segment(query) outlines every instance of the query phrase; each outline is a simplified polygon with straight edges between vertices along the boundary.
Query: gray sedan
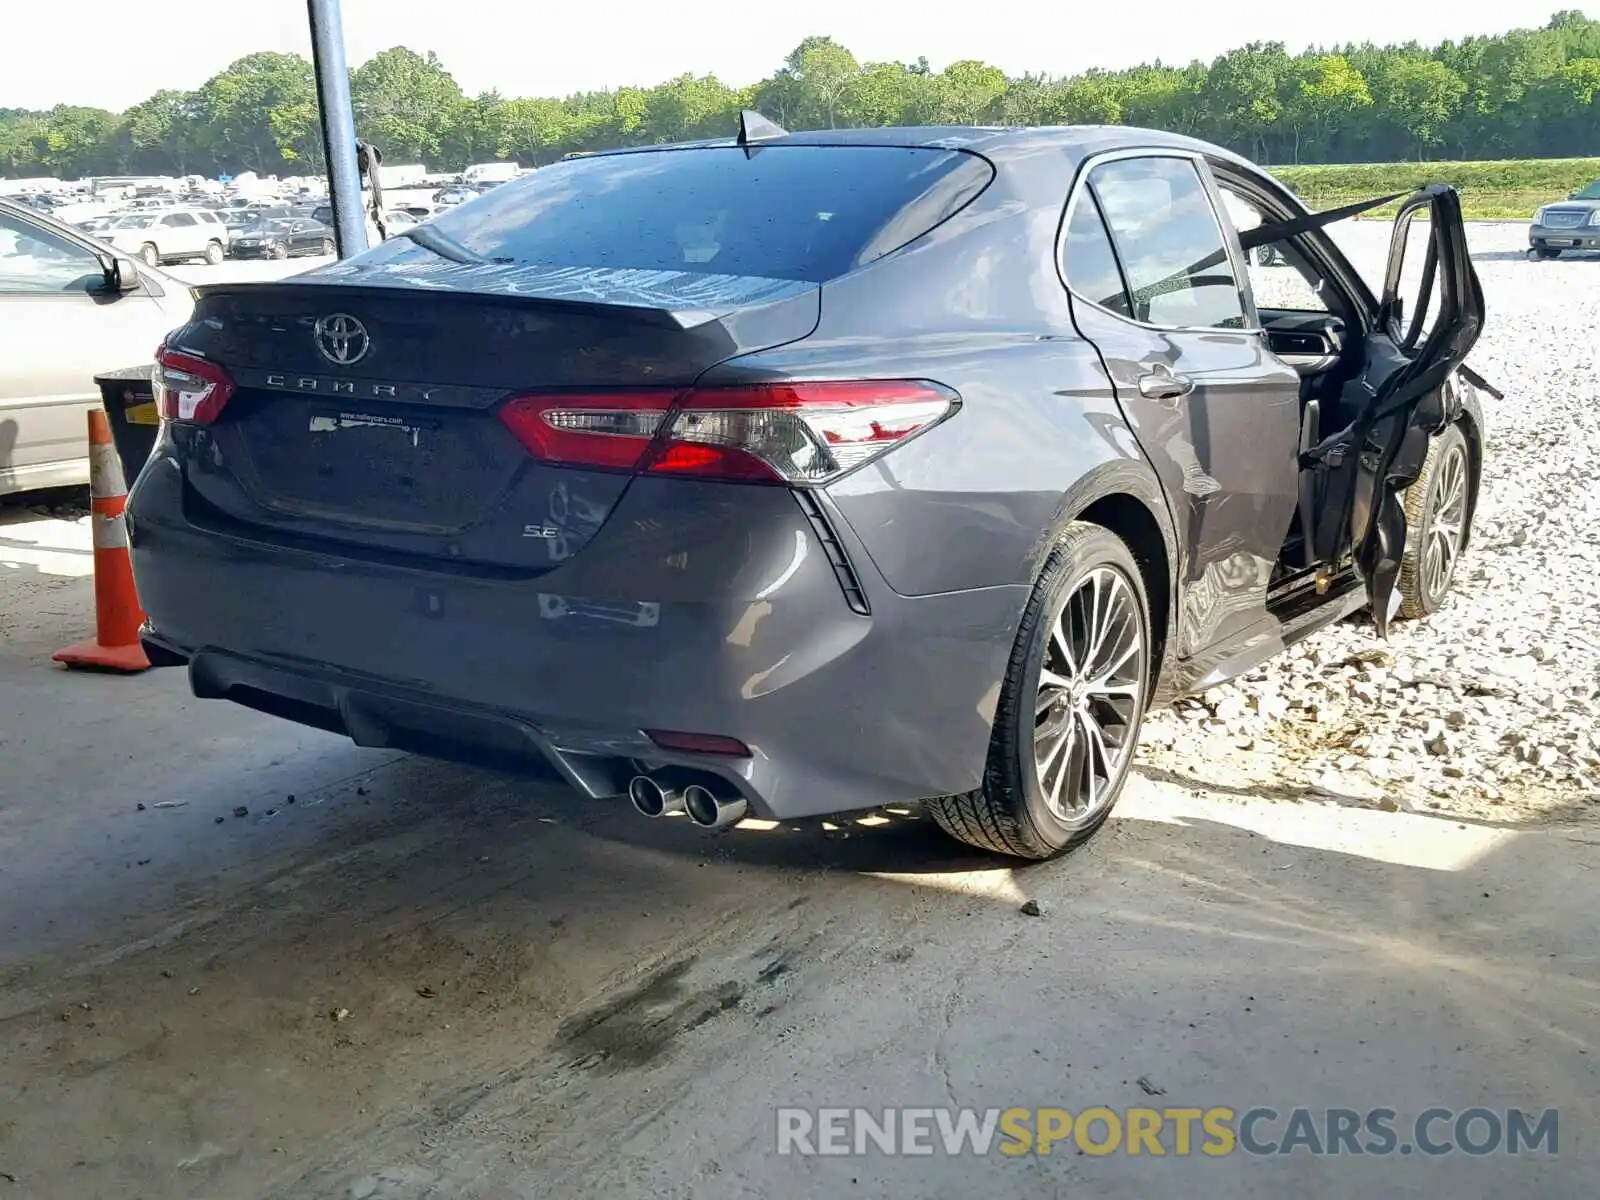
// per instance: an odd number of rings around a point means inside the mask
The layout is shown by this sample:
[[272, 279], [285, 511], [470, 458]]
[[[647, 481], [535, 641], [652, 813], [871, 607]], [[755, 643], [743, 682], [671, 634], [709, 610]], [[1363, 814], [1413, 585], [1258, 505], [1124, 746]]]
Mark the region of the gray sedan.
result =
[[1535, 213], [1530, 228], [1530, 244], [1528, 255], [1529, 259], [1554, 259], [1567, 249], [1600, 250], [1600, 180], [1595, 180], [1585, 187], [1570, 194], [1567, 200], [1542, 207]]
[[[601, 153], [548, 166], [350, 258], [274, 283], [208, 285], [157, 361], [163, 439], [129, 495], [129, 538], [153, 661], [187, 662], [193, 690], [381, 746], [525, 771], [714, 830], [751, 815], [781, 821], [919, 801], [947, 832], [992, 852], [1046, 859], [1103, 824], [1130, 769], [1146, 707], [1241, 674], [1318, 628], [1367, 607], [1380, 635], [1394, 616], [1437, 612], [1468, 542], [1484, 447], [1476, 384], [1460, 368], [1485, 319], [1455, 192], [1430, 184], [1402, 204], [1379, 296], [1281, 183], [1224, 148], [1148, 129], [876, 129], [789, 134], [748, 114], [736, 140]], [[1257, 299], [1247, 251], [1275, 246], [1300, 284], [1296, 308]]]

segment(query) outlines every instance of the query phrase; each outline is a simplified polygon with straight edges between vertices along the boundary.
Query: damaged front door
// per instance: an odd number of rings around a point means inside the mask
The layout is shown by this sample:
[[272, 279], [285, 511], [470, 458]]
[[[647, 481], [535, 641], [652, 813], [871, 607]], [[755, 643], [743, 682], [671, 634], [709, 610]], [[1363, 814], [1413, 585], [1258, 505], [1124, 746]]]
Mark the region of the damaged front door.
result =
[[1403, 201], [1393, 227], [1383, 293], [1368, 340], [1364, 371], [1345, 388], [1345, 411], [1356, 414], [1349, 425], [1304, 452], [1301, 469], [1312, 473], [1319, 502], [1314, 527], [1315, 557], [1330, 564], [1352, 558], [1365, 583], [1379, 635], [1385, 637], [1398, 600], [1395, 590], [1407, 533], [1402, 493], [1420, 474], [1430, 438], [1461, 415], [1452, 377], [1478, 339], [1484, 317], [1482, 291], [1468, 253], [1459, 197], [1447, 184], [1426, 186]]

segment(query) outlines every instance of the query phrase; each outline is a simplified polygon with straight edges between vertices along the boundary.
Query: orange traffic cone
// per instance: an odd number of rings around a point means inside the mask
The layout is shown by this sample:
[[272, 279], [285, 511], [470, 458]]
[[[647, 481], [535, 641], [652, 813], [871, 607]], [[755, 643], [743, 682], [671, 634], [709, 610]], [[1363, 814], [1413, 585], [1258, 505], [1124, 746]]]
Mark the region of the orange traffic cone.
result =
[[124, 516], [126, 489], [119, 458], [111, 436], [107, 415], [103, 409], [93, 408], [88, 413], [96, 625], [96, 638], [66, 647], [53, 655], [54, 660], [68, 665], [131, 672], [145, 671], [151, 665], [139, 641], [139, 631], [144, 619], [134, 585]]

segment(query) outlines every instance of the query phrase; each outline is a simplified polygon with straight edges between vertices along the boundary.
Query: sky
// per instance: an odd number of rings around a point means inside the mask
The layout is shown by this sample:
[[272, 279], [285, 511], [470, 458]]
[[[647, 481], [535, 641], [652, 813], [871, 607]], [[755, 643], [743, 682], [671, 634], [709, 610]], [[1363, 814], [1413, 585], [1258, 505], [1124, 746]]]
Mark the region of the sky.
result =
[[[1256, 0], [1125, 0], [1072, 4], [1057, 0], [767, 0], [600, 0], [563, 4], [522, 0], [343, 0], [343, 22], [351, 67], [390, 45], [435, 52], [469, 95], [493, 88], [508, 96], [561, 96], [584, 90], [655, 84], [686, 72], [715, 75], [735, 87], [764, 78], [807, 34], [828, 34], [866, 61], [927, 59], [935, 70], [960, 59], [981, 58], [1009, 73], [1075, 74], [1091, 67], [1119, 68], [1157, 59], [1171, 64], [1206, 59], [1252, 40], [1280, 40], [1294, 52], [1318, 43], [1419, 41], [1425, 44], [1543, 23], [1558, 9], [1576, 7], [1600, 16], [1600, 6], [1580, 0], [1338, 0], [1323, 4], [1271, 4]], [[310, 54], [305, 0], [60, 0], [8, 5], [0, 41], [0, 106], [45, 109], [62, 102], [122, 110], [163, 88], [193, 89], [238, 57], [263, 49]]]

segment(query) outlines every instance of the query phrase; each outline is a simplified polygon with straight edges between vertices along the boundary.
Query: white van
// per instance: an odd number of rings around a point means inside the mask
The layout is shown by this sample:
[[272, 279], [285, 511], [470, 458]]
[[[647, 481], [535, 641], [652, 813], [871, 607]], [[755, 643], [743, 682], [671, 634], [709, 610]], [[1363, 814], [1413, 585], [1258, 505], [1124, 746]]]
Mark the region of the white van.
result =
[[475, 164], [467, 167], [462, 176], [464, 182], [470, 185], [485, 183], [502, 183], [518, 178], [521, 173], [521, 167], [515, 162], [494, 162]]

